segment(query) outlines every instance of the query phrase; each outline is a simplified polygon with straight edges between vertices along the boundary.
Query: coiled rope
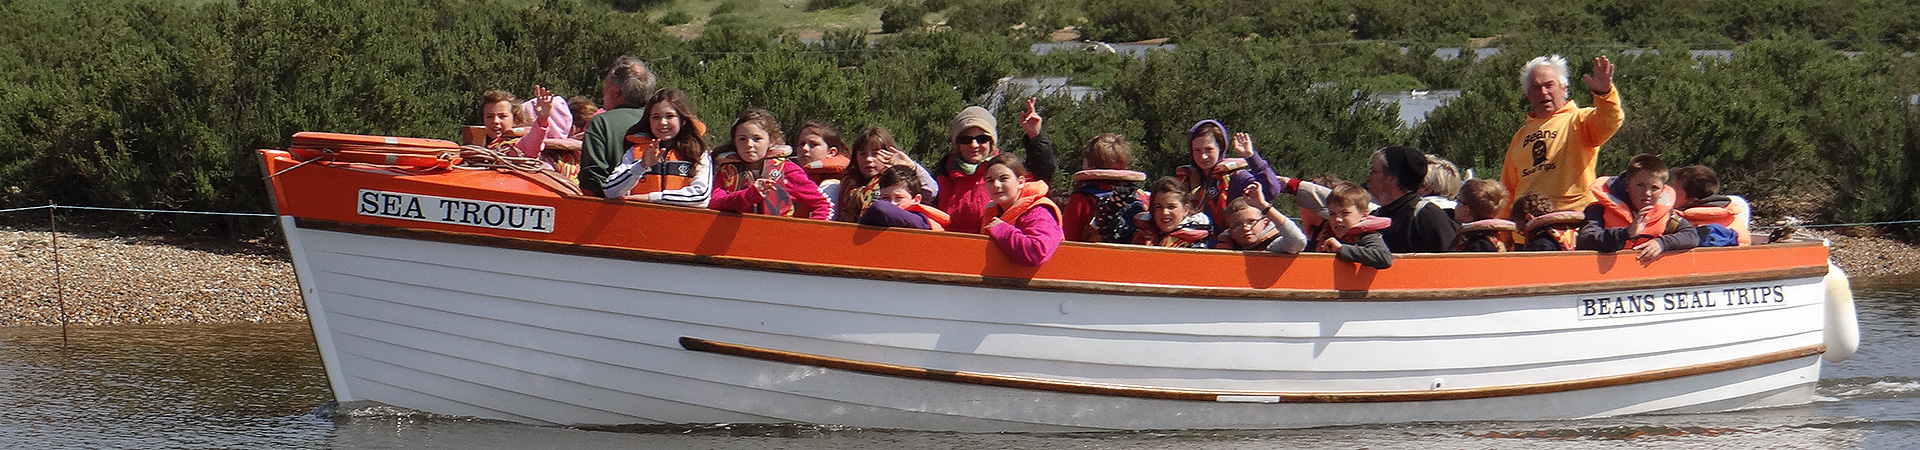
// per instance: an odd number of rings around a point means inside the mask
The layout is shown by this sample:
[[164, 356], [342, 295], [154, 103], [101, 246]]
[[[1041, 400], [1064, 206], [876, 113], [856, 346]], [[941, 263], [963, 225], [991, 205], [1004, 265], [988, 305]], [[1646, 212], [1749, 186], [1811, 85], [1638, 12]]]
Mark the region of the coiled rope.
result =
[[509, 153], [476, 145], [461, 145], [459, 154], [460, 162], [454, 167], [473, 169], [503, 169], [524, 172], [540, 172], [546, 169], [546, 164], [537, 159], [510, 155]]

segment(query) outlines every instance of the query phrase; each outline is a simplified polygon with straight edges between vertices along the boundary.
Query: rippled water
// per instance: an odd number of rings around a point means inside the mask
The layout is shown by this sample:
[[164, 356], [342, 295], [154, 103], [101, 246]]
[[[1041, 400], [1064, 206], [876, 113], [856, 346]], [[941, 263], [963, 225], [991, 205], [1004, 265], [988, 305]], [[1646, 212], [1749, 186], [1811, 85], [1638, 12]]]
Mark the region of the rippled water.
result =
[[344, 449], [425, 448], [484, 449], [701, 448], [751, 450], [788, 449], [1001, 448], [1094, 449], [1449, 448], [1920, 448], [1920, 343], [1920, 276], [1856, 282], [1863, 345], [1852, 361], [1825, 365], [1816, 403], [1811, 405], [1734, 413], [1632, 417], [1557, 422], [1487, 422], [1344, 427], [1298, 430], [1040, 434], [959, 434], [801, 426], [632, 427], [586, 430], [434, 416], [386, 408], [335, 409], [326, 404], [331, 395], [308, 328], [301, 324], [72, 328], [64, 340], [58, 328], [0, 328], [0, 448], [311, 448]]

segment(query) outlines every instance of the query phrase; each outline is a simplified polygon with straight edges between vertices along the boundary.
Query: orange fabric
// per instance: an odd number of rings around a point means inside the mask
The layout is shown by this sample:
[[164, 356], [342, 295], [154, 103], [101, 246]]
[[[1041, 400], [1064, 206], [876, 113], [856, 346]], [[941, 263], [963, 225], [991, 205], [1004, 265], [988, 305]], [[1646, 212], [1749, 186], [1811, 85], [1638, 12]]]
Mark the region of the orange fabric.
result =
[[945, 227], [950, 223], [951, 219], [947, 213], [936, 208], [920, 203], [916, 203], [902, 209], [907, 211], [921, 214], [927, 218], [932, 231], [945, 231]]
[[[692, 184], [693, 178], [689, 176], [670, 175], [657, 172], [653, 172], [641, 177], [629, 195], [640, 195], [655, 192], [682, 189]], [[637, 134], [628, 136], [628, 141], [635, 144], [628, 149], [635, 161], [644, 161], [643, 150], [653, 148], [658, 141]], [[661, 162], [687, 162], [677, 157], [676, 152], [668, 151], [663, 153]]]
[[1739, 211], [1731, 204], [1724, 206], [1707, 206], [1688, 208], [1676, 212], [1681, 216], [1697, 226], [1704, 224], [1714, 224], [1724, 226], [1736, 232], [1738, 245], [1744, 246], [1751, 245], [1751, 238], [1748, 223], [1738, 220]]
[[1047, 195], [1049, 188], [1045, 182], [1036, 181], [1023, 183], [1018, 197], [1015, 201], [1015, 205], [997, 214], [996, 211], [1001, 211], [998, 205], [988, 208], [984, 213], [982, 223], [986, 223], [990, 218], [999, 217], [1003, 222], [1014, 223], [1023, 215], [1034, 207], [1043, 207], [1048, 208], [1058, 222], [1061, 218], [1061, 210]]
[[[1613, 196], [1608, 186], [1617, 178], [1610, 176], [1595, 178], [1589, 185], [1589, 192], [1594, 198], [1596, 203], [1604, 207], [1605, 227], [1610, 228], [1626, 227], [1633, 222], [1634, 211], [1628, 200]], [[1669, 218], [1673, 212], [1674, 191], [1671, 186], [1663, 186], [1650, 217], [1638, 236], [1628, 241], [1626, 248], [1631, 248], [1649, 240], [1660, 237], [1667, 228]]]

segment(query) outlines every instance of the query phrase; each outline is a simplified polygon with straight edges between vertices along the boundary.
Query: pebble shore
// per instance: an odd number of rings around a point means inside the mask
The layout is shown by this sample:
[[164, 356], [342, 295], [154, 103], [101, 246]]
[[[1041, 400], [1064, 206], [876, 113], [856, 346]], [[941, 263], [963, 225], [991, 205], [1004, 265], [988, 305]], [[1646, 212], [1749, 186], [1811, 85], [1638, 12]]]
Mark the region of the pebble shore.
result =
[[[0, 229], [0, 284], [0, 327], [60, 325], [62, 300], [71, 325], [300, 322], [306, 319], [293, 269], [284, 252], [260, 249], [211, 251], [144, 238], [89, 236], [61, 233], [59, 239], [60, 288], [56, 290], [51, 236], [47, 231]], [[1920, 247], [1859, 230], [1819, 233], [1833, 242], [1832, 258], [1854, 278], [1902, 275], [1920, 269]]]

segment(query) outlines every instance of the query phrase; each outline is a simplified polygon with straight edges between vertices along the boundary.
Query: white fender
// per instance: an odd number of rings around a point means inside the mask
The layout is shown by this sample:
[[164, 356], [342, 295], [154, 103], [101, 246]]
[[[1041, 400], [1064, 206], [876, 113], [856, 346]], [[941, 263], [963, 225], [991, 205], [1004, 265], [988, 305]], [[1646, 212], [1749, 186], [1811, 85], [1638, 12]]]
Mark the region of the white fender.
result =
[[1844, 361], [1853, 356], [1859, 346], [1859, 331], [1850, 283], [1843, 270], [1829, 262], [1829, 272], [1823, 280], [1826, 291], [1825, 330], [1824, 337], [1826, 350], [1823, 356], [1826, 361], [1836, 363]]

